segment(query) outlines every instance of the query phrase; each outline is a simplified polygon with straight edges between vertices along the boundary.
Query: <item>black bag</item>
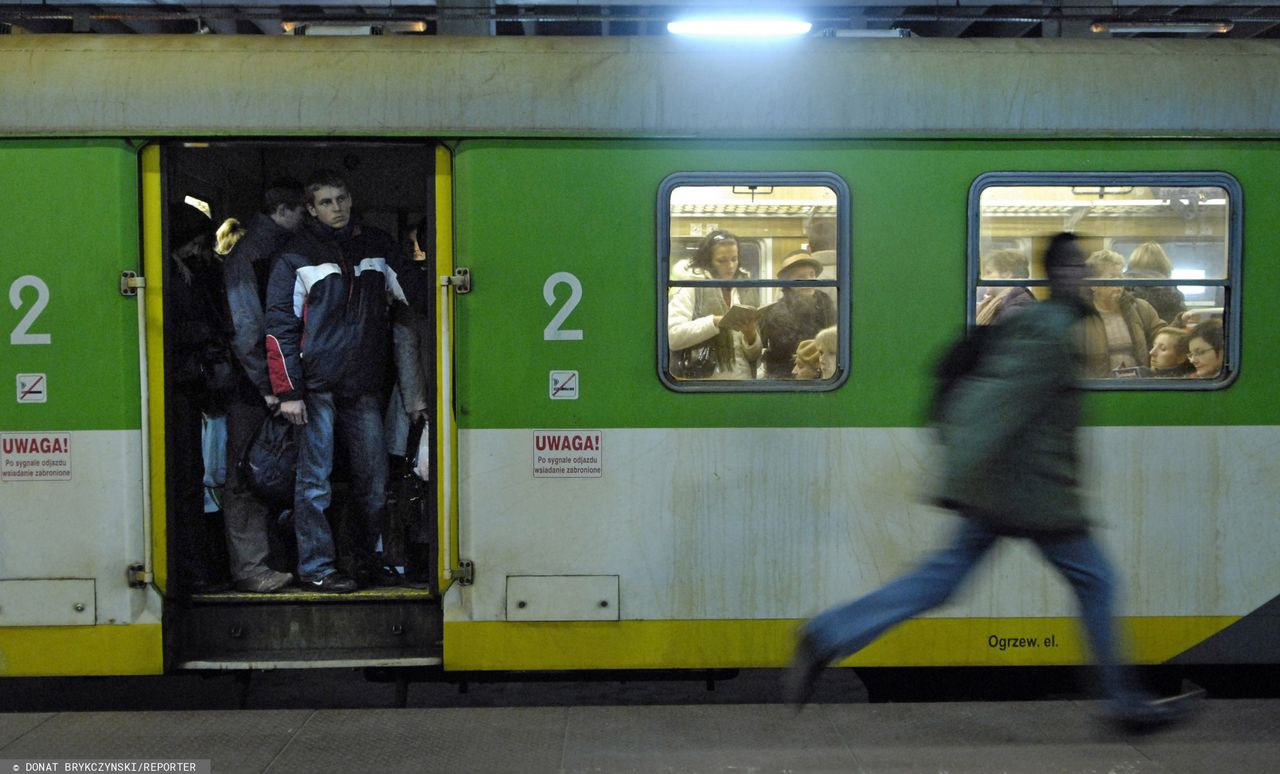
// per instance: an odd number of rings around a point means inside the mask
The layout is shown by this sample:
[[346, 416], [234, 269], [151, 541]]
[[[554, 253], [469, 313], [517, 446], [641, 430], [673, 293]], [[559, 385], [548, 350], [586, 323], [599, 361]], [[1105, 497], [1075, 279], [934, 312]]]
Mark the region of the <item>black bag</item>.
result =
[[716, 364], [715, 351], [712, 340], [680, 350], [671, 353], [670, 368], [671, 373], [674, 377], [686, 379], [701, 379], [709, 377], [714, 373]]
[[977, 369], [994, 336], [998, 326], [983, 325], [974, 328], [950, 346], [937, 361], [933, 370], [935, 384], [928, 412], [929, 423], [939, 423], [944, 412], [948, 396], [959, 382]]
[[245, 486], [266, 505], [281, 509], [291, 508], [293, 504], [298, 454], [298, 448], [293, 425], [279, 413], [273, 413], [264, 420], [237, 464], [241, 479]]

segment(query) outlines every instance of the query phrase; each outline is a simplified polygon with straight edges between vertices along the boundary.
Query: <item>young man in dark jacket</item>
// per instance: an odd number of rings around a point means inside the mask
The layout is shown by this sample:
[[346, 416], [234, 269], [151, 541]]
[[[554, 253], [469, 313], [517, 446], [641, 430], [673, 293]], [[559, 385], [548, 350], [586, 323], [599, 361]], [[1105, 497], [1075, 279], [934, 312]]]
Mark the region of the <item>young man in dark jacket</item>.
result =
[[1086, 258], [1073, 237], [1062, 233], [1053, 239], [1044, 262], [1051, 284], [1051, 300], [1029, 306], [993, 331], [975, 368], [949, 391], [939, 419], [944, 455], [939, 503], [964, 516], [949, 546], [929, 556], [916, 569], [864, 597], [823, 612], [805, 625], [787, 681], [787, 699], [798, 707], [807, 699], [822, 668], [863, 648], [892, 626], [944, 603], [1000, 537], [1028, 538], [1073, 587], [1113, 719], [1128, 728], [1150, 728], [1167, 723], [1181, 714], [1179, 705], [1153, 701], [1135, 685], [1118, 659], [1112, 613], [1114, 582], [1111, 568], [1091, 534], [1080, 498], [1075, 434], [1080, 412], [1073, 327], [1088, 311], [1079, 295]]
[[292, 583], [292, 575], [269, 568], [267, 562], [269, 552], [268, 525], [271, 514], [267, 506], [246, 489], [237, 465], [261, 424], [279, 403], [271, 388], [264, 345], [264, 304], [267, 280], [271, 266], [300, 225], [305, 214], [301, 185], [279, 180], [264, 193], [262, 210], [255, 216], [247, 231], [237, 230], [225, 235], [220, 231], [220, 249], [227, 249], [221, 240], [236, 240], [224, 259], [223, 272], [233, 336], [231, 346], [241, 367], [240, 383], [227, 408], [227, 478], [223, 506], [232, 577], [237, 591], [268, 594]]
[[342, 434], [349, 454], [353, 505], [363, 527], [355, 563], [358, 579], [366, 584], [395, 583], [394, 571], [373, 562], [373, 553], [386, 517], [387, 454], [383, 441], [382, 384], [390, 362], [390, 304], [407, 302], [402, 282], [406, 266], [394, 241], [385, 232], [362, 225], [352, 212], [352, 199], [344, 179], [336, 172], [321, 169], [304, 188], [309, 217], [273, 267], [267, 294], [266, 351], [272, 389], [280, 401], [280, 413], [300, 428], [298, 469], [294, 508], [299, 580], [305, 589], [343, 594], [357, 589], [357, 582], [338, 572], [333, 534], [324, 514], [331, 501], [330, 479], [336, 431]]

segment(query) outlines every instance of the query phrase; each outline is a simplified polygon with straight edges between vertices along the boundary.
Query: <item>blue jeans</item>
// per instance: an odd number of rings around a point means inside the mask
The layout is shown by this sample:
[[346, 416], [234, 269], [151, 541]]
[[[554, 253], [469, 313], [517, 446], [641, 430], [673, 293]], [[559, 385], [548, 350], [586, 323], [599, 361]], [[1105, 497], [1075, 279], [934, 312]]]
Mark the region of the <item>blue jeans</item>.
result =
[[[858, 651], [894, 625], [945, 603], [1001, 535], [975, 518], [963, 518], [950, 545], [928, 556], [916, 569], [857, 600], [826, 610], [805, 625], [804, 634], [821, 655], [834, 662]], [[1070, 582], [1079, 603], [1080, 615], [1098, 665], [1102, 691], [1117, 705], [1142, 700], [1119, 661], [1112, 615], [1115, 584], [1112, 571], [1098, 545], [1087, 532], [1064, 535], [1045, 533], [1028, 536], [1047, 560]]]
[[349, 398], [326, 392], [314, 392], [306, 395], [307, 422], [301, 427], [294, 507], [294, 522], [298, 551], [298, 578], [304, 582], [320, 580], [335, 572], [336, 551], [332, 531], [325, 514], [331, 502], [331, 484], [335, 431], [341, 433], [349, 454], [352, 498], [362, 528], [360, 552], [371, 554], [382, 531], [386, 508], [386, 485], [388, 474], [380, 400], [372, 394]]

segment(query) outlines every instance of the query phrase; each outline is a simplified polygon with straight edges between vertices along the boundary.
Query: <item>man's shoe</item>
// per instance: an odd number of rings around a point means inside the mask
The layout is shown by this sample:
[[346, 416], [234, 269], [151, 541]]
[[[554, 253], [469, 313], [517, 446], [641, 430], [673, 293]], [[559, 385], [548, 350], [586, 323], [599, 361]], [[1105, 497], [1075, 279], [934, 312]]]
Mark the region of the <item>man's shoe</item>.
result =
[[360, 585], [366, 587], [393, 587], [401, 585], [403, 578], [392, 568], [380, 565], [369, 565], [357, 569], [355, 573], [356, 578]]
[[270, 593], [278, 591], [290, 585], [293, 581], [292, 574], [268, 569], [252, 577], [236, 581], [235, 586], [236, 591], [251, 593]]
[[784, 678], [784, 699], [798, 714], [812, 694], [822, 670], [826, 667], [830, 659], [816, 646], [809, 635], [805, 634], [801, 637], [790, 665]]
[[319, 580], [304, 582], [303, 587], [311, 591], [326, 593], [350, 593], [356, 591], [358, 587], [355, 581], [335, 571]]

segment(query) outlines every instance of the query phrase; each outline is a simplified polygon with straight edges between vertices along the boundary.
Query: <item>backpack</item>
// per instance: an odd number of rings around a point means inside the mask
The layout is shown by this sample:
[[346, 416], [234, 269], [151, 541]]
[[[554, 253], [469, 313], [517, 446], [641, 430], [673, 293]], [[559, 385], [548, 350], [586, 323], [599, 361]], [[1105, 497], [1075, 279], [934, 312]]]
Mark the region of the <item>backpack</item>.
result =
[[293, 425], [277, 412], [265, 418], [238, 463], [241, 480], [247, 488], [265, 504], [274, 508], [285, 509], [293, 507], [298, 451], [298, 446]]
[[946, 408], [946, 402], [956, 386], [965, 378], [977, 370], [985, 353], [990, 349], [997, 326], [984, 325], [974, 327], [949, 347], [939, 358], [933, 367], [934, 389], [928, 411], [928, 421], [932, 424], [940, 423]]

